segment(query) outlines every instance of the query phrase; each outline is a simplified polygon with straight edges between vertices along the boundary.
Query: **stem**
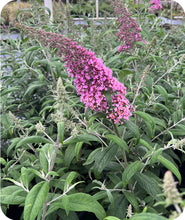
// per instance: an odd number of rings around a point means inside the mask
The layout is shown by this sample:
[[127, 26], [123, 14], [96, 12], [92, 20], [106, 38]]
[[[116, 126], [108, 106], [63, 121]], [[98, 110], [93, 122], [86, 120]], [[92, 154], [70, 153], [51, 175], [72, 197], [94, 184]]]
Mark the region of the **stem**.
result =
[[165, 130], [153, 138], [151, 141], [153, 141], [157, 138], [162, 135], [166, 132], [174, 127], [183, 121], [185, 121], [185, 118], [182, 119], [176, 123]]
[[180, 60], [177, 62], [168, 70], [160, 77], [154, 82], [153, 87], [156, 83], [157, 85], [157, 82], [161, 80], [164, 76], [171, 72], [172, 72], [173, 69], [180, 63], [181, 63], [181, 60]]
[[174, 204], [174, 206], [178, 214], [182, 213], [180, 208], [178, 204]]
[[[59, 139], [59, 135], [57, 135], [57, 140], [55, 144], [55, 150], [53, 156], [52, 162], [50, 167], [48, 171], [49, 172], [53, 170], [54, 165], [58, 149], [59, 149], [60, 145]], [[46, 213], [48, 204], [47, 201], [47, 197], [46, 200], [43, 206], [42, 219], [43, 220], [45, 220]], [[49, 175], [47, 179], [49, 183], [50, 180], [50, 176]]]
[[[122, 151], [123, 155], [123, 159], [125, 163], [125, 169], [128, 165], [126, 154], [124, 148]], [[117, 128], [116, 123], [115, 125], [113, 121], [112, 120], [114, 128], [116, 133], [119, 138], [121, 138], [121, 137]]]

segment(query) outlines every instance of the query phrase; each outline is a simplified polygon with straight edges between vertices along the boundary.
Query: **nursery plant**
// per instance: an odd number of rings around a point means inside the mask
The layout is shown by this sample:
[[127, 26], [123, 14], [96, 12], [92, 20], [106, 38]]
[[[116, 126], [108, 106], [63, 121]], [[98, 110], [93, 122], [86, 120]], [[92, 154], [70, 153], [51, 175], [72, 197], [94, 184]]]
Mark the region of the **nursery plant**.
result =
[[[80, 219], [119, 220], [127, 219], [136, 220], [158, 220], [173, 219], [181, 214], [185, 205], [184, 198], [184, 187], [185, 181], [183, 171], [185, 160], [184, 148], [185, 142], [185, 42], [184, 34], [185, 25], [165, 29], [162, 25], [160, 18], [150, 10], [151, 3], [146, 0], [147, 7], [137, 8], [129, 1], [121, 1], [117, 0], [109, 2], [114, 12], [115, 20], [106, 19], [98, 24], [84, 15], [85, 26], [75, 25], [69, 13], [65, 14], [67, 23], [49, 23], [49, 16], [45, 14], [41, 3], [29, 9], [32, 16], [26, 22], [22, 22], [21, 11], [18, 12], [16, 29], [20, 31], [20, 37], [16, 40], [8, 39], [1, 42], [2, 73], [1, 78], [2, 85], [1, 90], [1, 182], [0, 198], [2, 211], [10, 218], [29, 220], [40, 219], [45, 220], [64, 219], [76, 220]], [[79, 9], [75, 7], [73, 11]]]

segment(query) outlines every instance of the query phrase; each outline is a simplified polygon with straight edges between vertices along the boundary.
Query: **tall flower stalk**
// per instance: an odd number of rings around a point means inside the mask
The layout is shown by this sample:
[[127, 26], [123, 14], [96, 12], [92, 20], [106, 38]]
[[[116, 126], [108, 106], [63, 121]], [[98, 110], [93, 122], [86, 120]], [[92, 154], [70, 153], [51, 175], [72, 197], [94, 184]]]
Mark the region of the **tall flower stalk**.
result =
[[133, 48], [134, 44], [134, 42], [138, 42], [141, 41], [147, 44], [145, 40], [144, 42], [140, 33], [141, 31], [141, 29], [137, 23], [131, 16], [131, 15], [126, 8], [125, 8], [120, 0], [111, 0], [114, 11], [114, 13], [117, 18], [117, 22], [118, 26], [117, 27], [119, 31], [117, 34], [117, 35], [119, 38], [119, 40], [122, 44], [119, 46], [118, 51], [127, 51]]
[[[132, 114], [133, 109], [129, 102], [126, 98], [126, 87], [121, 83], [114, 77], [112, 75], [112, 70], [105, 66], [102, 60], [96, 57], [96, 56], [92, 51], [82, 47], [76, 42], [72, 41], [71, 39], [67, 38], [62, 35], [44, 31], [45, 30], [39, 29], [37, 30], [33, 28], [25, 26], [21, 27], [31, 36], [35, 37], [41, 41], [42, 41], [44, 45], [53, 48], [58, 48], [58, 55], [62, 57], [62, 59], [65, 63], [65, 66], [69, 74], [69, 77], [74, 77], [74, 83], [76, 87], [78, 96], [80, 95], [81, 102], [85, 103], [85, 109], [89, 108], [95, 111], [100, 111], [106, 113], [108, 119], [113, 121], [115, 124], [121, 122], [122, 124], [124, 120], [129, 120], [129, 118]], [[111, 99], [108, 101], [108, 97]]]
[[162, 9], [162, 4], [161, 6], [160, 0], [154, 0], [150, 1], [151, 6], [150, 7], [150, 11], [156, 12]]

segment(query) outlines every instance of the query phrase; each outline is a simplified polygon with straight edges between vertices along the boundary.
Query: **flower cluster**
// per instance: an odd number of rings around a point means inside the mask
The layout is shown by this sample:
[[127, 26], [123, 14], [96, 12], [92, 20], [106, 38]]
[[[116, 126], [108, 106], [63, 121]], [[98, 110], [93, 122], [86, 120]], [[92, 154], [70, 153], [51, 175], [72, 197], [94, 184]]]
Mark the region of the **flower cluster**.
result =
[[111, 1], [112, 1], [112, 7], [113, 5], [115, 15], [117, 16], [117, 20], [119, 32], [118, 31], [117, 35], [119, 38], [119, 42], [120, 40], [123, 44], [118, 48], [119, 53], [121, 51], [127, 51], [133, 47], [134, 42], [142, 41], [143, 42], [146, 44], [146, 42], [142, 40], [141, 33], [140, 35], [141, 29], [136, 22], [131, 16], [131, 14], [126, 10], [128, 9], [124, 8], [120, 0]]
[[[108, 119], [113, 120], [114, 123], [119, 123], [121, 119], [128, 120], [132, 114], [133, 108], [129, 105], [129, 101], [125, 98], [126, 92], [126, 87], [115, 78], [112, 75], [112, 71], [104, 65], [102, 60], [96, 57], [92, 51], [82, 47], [75, 42], [68, 38], [64, 37], [60, 34], [57, 34], [38, 29], [38, 30], [28, 27], [24, 27], [27, 33], [37, 38], [43, 42], [45, 46], [48, 46], [54, 48], [58, 48], [58, 55], [62, 57], [70, 77], [74, 77], [74, 81], [78, 94], [81, 98], [81, 102], [85, 103], [86, 109], [89, 108], [96, 111], [101, 111], [106, 113]], [[105, 93], [108, 93], [112, 99], [111, 104], [108, 101]]]
[[160, 1], [161, 0], [152, 0], [151, 2], [150, 0], [151, 7], [150, 5], [150, 10], [152, 10], [154, 12], [161, 10], [162, 8]]

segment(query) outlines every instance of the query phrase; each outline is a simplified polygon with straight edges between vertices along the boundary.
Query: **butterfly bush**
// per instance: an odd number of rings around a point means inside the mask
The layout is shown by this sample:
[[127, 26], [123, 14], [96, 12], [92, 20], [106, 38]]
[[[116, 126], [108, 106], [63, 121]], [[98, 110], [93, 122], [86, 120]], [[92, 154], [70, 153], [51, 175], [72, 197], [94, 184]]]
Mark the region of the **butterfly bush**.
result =
[[157, 11], [161, 10], [162, 8], [160, 1], [161, 0], [153, 0], [151, 1], [150, 2], [151, 6], [150, 7], [150, 11], [156, 12]]
[[119, 0], [111, 0], [114, 11], [114, 15], [115, 14], [117, 18], [117, 22], [118, 26], [116, 27], [120, 30], [119, 31], [117, 34], [118, 38], [119, 36], [119, 41], [123, 43], [123, 44], [119, 46], [118, 51], [127, 51], [132, 48], [133, 48], [134, 42], [138, 42], [141, 41], [147, 44], [145, 40], [144, 42], [140, 34], [141, 30], [136, 22], [131, 16], [131, 15], [123, 5], [121, 1]]
[[[84, 48], [77, 43], [68, 38], [64, 37], [60, 34], [51, 33], [40, 29], [36, 30], [33, 28], [25, 26], [24, 29], [28, 34], [37, 38], [43, 42], [45, 46], [48, 46], [52, 48], [58, 48], [57, 54], [62, 57], [70, 77], [74, 77], [74, 83], [76, 87], [78, 96], [80, 95], [81, 102], [85, 103], [85, 108], [89, 108], [95, 111], [100, 111], [106, 113], [108, 119], [112, 120], [115, 124], [120, 122], [123, 123], [123, 120], [129, 120], [129, 118], [132, 114], [133, 108], [129, 103], [128, 99], [126, 99], [126, 87], [121, 83], [114, 77], [112, 75], [112, 70], [105, 66], [100, 58], [97, 58], [95, 54], [90, 50]], [[107, 94], [112, 98], [111, 102], [108, 102], [107, 98]]]

